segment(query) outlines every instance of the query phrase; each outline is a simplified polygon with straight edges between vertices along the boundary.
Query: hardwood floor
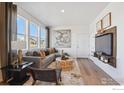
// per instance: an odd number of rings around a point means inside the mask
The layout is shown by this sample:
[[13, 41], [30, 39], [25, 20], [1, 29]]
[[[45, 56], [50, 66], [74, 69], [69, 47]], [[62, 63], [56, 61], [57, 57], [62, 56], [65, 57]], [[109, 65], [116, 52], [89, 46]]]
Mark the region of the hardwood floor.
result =
[[83, 79], [84, 85], [119, 85], [119, 83], [118, 83], [114, 80], [106, 73], [94, 63], [89, 59], [77, 59], [81, 73]]
[[[83, 80], [83, 85], [119, 85], [119, 83], [118, 83], [113, 79], [106, 73], [100, 68], [92, 61], [89, 59], [77, 59], [77, 60], [81, 74], [81, 76]], [[27, 81], [24, 85], [31, 85], [32, 83], [32, 79], [31, 82]], [[7, 85], [9, 84], [5, 84], [1, 82], [0, 85]]]

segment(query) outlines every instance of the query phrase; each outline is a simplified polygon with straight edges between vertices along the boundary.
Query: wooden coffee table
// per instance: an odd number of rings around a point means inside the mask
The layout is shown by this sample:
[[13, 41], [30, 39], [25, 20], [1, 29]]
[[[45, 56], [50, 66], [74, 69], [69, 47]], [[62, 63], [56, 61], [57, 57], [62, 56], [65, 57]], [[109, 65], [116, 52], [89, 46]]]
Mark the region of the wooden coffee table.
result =
[[61, 70], [68, 71], [73, 69], [73, 60], [74, 62], [73, 58], [65, 59], [67, 60], [62, 60], [61, 57], [58, 57], [57, 59], [56, 57], [57, 67], [59, 66], [59, 67], [63, 69]]

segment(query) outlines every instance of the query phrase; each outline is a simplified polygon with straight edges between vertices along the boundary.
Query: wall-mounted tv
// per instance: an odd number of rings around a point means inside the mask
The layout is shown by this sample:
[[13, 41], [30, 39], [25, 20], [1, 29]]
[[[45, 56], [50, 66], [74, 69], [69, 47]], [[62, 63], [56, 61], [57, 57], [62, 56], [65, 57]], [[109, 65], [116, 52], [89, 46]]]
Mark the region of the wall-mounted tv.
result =
[[95, 37], [95, 51], [97, 52], [101, 52], [109, 56], [112, 56], [112, 53], [113, 49], [112, 51], [113, 47], [112, 49], [113, 44], [112, 46], [113, 34], [112, 33], [108, 33], [106, 34], [100, 35]]

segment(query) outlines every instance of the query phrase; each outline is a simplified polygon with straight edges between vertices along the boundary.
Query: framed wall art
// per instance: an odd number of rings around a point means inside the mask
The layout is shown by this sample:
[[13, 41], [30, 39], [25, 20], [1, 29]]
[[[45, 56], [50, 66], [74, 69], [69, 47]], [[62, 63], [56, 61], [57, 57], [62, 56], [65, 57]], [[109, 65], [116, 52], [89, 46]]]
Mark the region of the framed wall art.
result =
[[55, 47], [60, 48], [71, 48], [71, 30], [69, 29], [66, 29], [62, 30], [56, 30], [55, 33]]
[[111, 12], [109, 13], [103, 17], [102, 22], [103, 26], [103, 29], [105, 29], [111, 26]]
[[98, 33], [102, 30], [102, 20], [101, 20], [97, 22], [96, 25], [96, 29]]

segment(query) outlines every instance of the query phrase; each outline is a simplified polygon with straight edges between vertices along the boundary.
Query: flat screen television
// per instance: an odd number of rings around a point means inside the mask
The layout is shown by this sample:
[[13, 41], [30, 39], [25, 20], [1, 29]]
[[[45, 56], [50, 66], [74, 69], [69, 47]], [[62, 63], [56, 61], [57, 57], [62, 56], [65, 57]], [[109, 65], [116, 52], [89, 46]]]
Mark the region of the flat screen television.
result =
[[111, 33], [107, 33], [109, 34], [106, 34], [98, 36], [95, 37], [95, 51], [97, 52], [101, 52], [105, 54], [105, 55], [112, 56], [112, 43], [113, 45], [112, 41], [113, 43], [112, 39], [113, 41], [112, 37], [113, 39], [113, 34]]

